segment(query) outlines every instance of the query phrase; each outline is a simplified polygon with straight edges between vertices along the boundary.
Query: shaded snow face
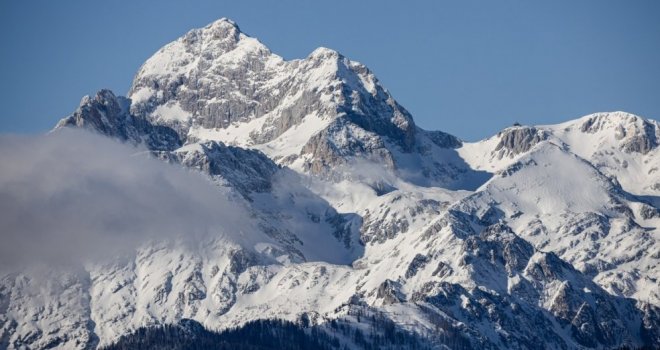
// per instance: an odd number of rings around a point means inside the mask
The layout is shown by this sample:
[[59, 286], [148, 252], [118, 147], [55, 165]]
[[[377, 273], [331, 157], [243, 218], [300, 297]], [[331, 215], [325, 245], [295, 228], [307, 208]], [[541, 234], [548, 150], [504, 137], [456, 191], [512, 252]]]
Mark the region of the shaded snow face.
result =
[[48, 135], [32, 137], [18, 136], [0, 136], [0, 162], [3, 166], [0, 172], [0, 264], [17, 263], [23, 259], [32, 261], [42, 258], [54, 259], [70, 258], [76, 260], [105, 254], [116, 254], [118, 249], [133, 248], [148, 239], [176, 238], [195, 243], [201, 236], [238, 234], [248, 229], [247, 215], [240, 206], [230, 202], [225, 193], [202, 175], [152, 158], [145, 152], [85, 131], [61, 130]]

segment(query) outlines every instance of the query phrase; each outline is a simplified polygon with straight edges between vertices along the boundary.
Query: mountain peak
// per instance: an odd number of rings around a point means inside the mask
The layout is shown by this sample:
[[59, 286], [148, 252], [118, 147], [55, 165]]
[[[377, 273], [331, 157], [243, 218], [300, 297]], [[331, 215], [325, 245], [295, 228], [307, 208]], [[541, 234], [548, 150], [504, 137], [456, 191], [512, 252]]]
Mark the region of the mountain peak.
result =
[[634, 114], [622, 111], [613, 111], [609, 112], [599, 112], [590, 114], [585, 116], [578, 119], [580, 121], [592, 119], [596, 119], [604, 121], [613, 122], [633, 122], [642, 118]]
[[588, 134], [601, 135], [606, 138], [616, 140], [626, 152], [637, 152], [645, 154], [658, 147], [660, 136], [660, 126], [656, 121], [648, 120], [636, 115], [625, 112], [618, 111], [607, 113], [597, 113], [589, 115], [579, 119], [575, 124], [582, 133]]
[[240, 34], [242, 33], [239, 27], [235, 22], [230, 19], [224, 17], [213, 22], [206, 26], [203, 30], [212, 32], [215, 39], [220, 38], [232, 38], [236, 40], [240, 40]]
[[[313, 135], [330, 126], [333, 120], [341, 118], [325, 136], [343, 140], [347, 138], [360, 145], [344, 151], [354, 155], [363, 155], [375, 152], [386, 153], [384, 138], [402, 147], [405, 152], [412, 151], [415, 138], [415, 127], [411, 117], [379, 83], [373, 73], [360, 63], [351, 61], [335, 50], [324, 47], [317, 48], [305, 59], [287, 61], [276, 55], [256, 39], [242, 33], [234, 21], [222, 18], [201, 29], [192, 30], [183, 37], [167, 45], [147, 60], [138, 73], [129, 92], [132, 103], [130, 113], [176, 130], [182, 139], [221, 141], [239, 145], [263, 145], [282, 137], [276, 144], [264, 148], [267, 154], [280, 156], [289, 160], [296, 159]], [[295, 128], [305, 129], [293, 137]], [[362, 144], [372, 138], [379, 142]], [[239, 131], [230, 127], [241, 126]]]
[[331, 58], [332, 59], [336, 59], [343, 58], [343, 54], [342, 56], [338, 51], [325, 47], [318, 47], [313, 51], [309, 54], [308, 59], [320, 60], [325, 59]]
[[217, 20], [216, 20], [209, 24], [209, 27], [219, 27], [217, 26], [233, 27], [239, 29], [239, 28], [235, 21], [232, 20], [226, 17], [223, 17]]

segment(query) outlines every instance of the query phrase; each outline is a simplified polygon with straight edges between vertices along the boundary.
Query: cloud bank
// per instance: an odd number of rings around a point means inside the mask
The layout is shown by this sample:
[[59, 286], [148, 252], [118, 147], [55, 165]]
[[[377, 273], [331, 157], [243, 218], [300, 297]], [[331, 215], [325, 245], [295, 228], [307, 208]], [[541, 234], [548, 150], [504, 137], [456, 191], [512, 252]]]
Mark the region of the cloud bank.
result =
[[132, 248], [147, 239], [163, 239], [173, 237], [199, 238], [204, 235], [229, 235], [238, 239], [243, 231], [251, 230], [247, 211], [238, 203], [228, 199], [227, 190], [214, 185], [204, 175], [151, 158], [147, 153], [88, 132], [77, 130], [60, 130], [51, 134], [39, 136], [0, 136], [0, 263], [6, 264], [25, 259], [37, 259], [41, 257], [66, 257], [84, 258], [120, 248]]

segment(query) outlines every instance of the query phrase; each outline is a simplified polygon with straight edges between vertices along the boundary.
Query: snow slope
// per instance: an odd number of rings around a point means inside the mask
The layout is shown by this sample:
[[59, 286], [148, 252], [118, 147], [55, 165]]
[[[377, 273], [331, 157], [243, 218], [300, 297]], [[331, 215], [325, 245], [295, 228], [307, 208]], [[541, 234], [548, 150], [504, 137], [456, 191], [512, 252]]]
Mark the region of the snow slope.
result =
[[[183, 220], [196, 215], [169, 213], [165, 222], [184, 220], [191, 229], [210, 220], [221, 230], [191, 240], [185, 228], [165, 237], [149, 237], [116, 254], [80, 258], [57, 268], [30, 263], [26, 268], [4, 268], [0, 280], [0, 345], [10, 348], [91, 348], [109, 343], [139, 327], [194, 319], [212, 330], [236, 326], [257, 318], [281, 318], [320, 325], [340, 318], [355, 328], [365, 328], [358, 314], [380, 314], [439, 348], [457, 344], [480, 349], [581, 349], [660, 344], [659, 244], [660, 226], [659, 123], [621, 112], [595, 114], [557, 125], [510, 127], [483, 141], [468, 143], [443, 132], [422, 130], [365, 66], [329, 49], [319, 48], [303, 59], [285, 61], [225, 18], [202, 28], [194, 30], [156, 52], [138, 71], [127, 99], [105, 90], [83, 100], [74, 114], [61, 120], [50, 137], [58, 137], [68, 127], [82, 128], [138, 148], [126, 152], [127, 160], [146, 153], [157, 159], [202, 173], [209, 181], [202, 192], [217, 193], [226, 206], [209, 205], [191, 212], [211, 213], [212, 219]], [[134, 174], [141, 166], [115, 157], [109, 173]], [[59, 150], [51, 148], [17, 158], [26, 163]], [[108, 148], [92, 143], [83, 147], [103, 160]], [[14, 178], [2, 184], [0, 196], [17, 184]], [[137, 231], [136, 226], [116, 224], [119, 231]], [[48, 174], [51, 179], [72, 179], [54, 171]], [[163, 200], [163, 205], [175, 207], [180, 200]], [[128, 210], [139, 219], [144, 209]], [[76, 168], [72, 163], [62, 162], [59, 168]], [[78, 154], [74, 148], [67, 151], [75, 159]], [[26, 166], [37, 174], [42, 167]], [[165, 175], [153, 174], [156, 184]], [[165, 190], [183, 185], [172, 183]]]

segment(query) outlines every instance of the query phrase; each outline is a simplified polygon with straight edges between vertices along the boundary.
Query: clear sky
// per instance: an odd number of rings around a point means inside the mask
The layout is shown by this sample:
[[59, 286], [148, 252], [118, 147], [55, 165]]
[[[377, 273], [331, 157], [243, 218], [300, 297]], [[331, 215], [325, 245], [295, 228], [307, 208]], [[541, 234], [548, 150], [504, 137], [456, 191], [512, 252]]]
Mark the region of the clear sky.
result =
[[125, 95], [137, 68], [157, 49], [188, 31], [222, 17], [232, 18], [247, 34], [258, 38], [274, 52], [288, 59], [304, 57], [317, 47], [325, 45], [369, 66], [400, 103], [410, 111], [421, 128], [445, 130], [467, 140], [476, 140], [493, 134], [516, 121], [526, 124], [545, 124], [563, 121], [598, 111], [623, 110], [660, 120], [660, 1], [642, 0], [465, 1], [370, 1], [246, 0], [222, 1], [167, 0], [95, 1], [68, 0], [62, 1], [0, 0], [0, 102], [2, 106], [0, 132], [35, 133], [49, 130], [58, 119], [73, 112], [82, 96], [106, 87]]

